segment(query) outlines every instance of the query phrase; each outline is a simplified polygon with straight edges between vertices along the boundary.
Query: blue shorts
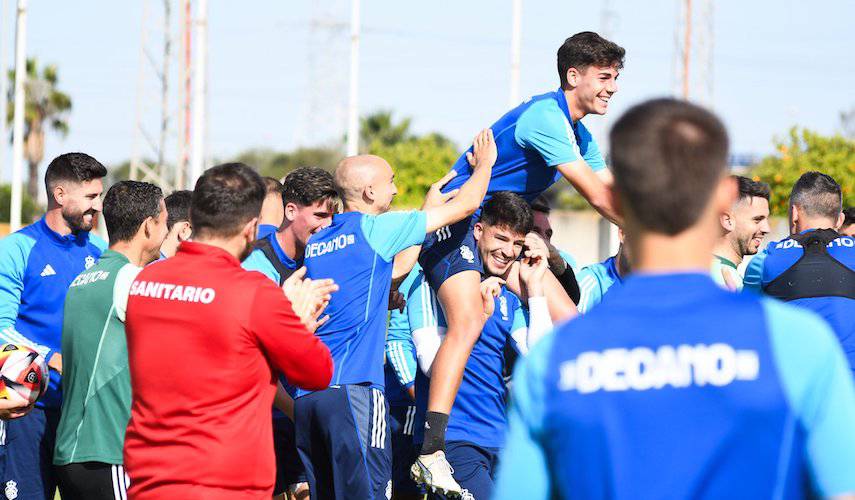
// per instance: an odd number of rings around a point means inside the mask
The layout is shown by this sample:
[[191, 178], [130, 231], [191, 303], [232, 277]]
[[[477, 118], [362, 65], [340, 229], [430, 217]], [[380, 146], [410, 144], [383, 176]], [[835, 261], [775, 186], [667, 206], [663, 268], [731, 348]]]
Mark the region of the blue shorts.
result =
[[285, 493], [290, 485], [307, 482], [305, 470], [297, 452], [295, 429], [293, 422], [285, 415], [273, 418], [274, 447], [276, 463], [276, 479], [273, 494], [277, 495]]
[[312, 500], [339, 499], [386, 499], [391, 492], [392, 459], [390, 434], [387, 427], [387, 407], [383, 391], [363, 385], [335, 386], [297, 398], [295, 402], [295, 419], [298, 453], [304, 465]]
[[419, 262], [424, 270], [427, 282], [434, 291], [438, 291], [443, 282], [450, 277], [463, 271], [473, 270], [482, 273], [483, 267], [474, 236], [473, 229], [479, 218], [473, 215], [455, 224], [441, 228], [434, 232], [428, 234], [423, 244], [419, 258]]
[[[472, 498], [475, 500], [490, 499], [498, 462], [499, 448], [481, 447], [470, 442], [458, 441], [451, 441], [446, 443], [446, 457], [454, 471], [452, 475], [464, 490], [464, 498]], [[471, 497], [467, 496], [467, 492]]]
[[53, 500], [56, 487], [56, 480], [53, 467], [53, 457], [57, 425], [59, 421], [60, 410], [34, 408], [30, 413], [23, 417], [5, 422], [6, 426], [6, 437], [5, 452], [0, 457], [0, 493], [6, 493], [6, 497], [14, 497], [20, 500]]
[[389, 427], [391, 434], [392, 458], [392, 489], [394, 494], [405, 494], [409, 496], [422, 494], [421, 488], [413, 481], [410, 475], [410, 468], [417, 458], [418, 451], [413, 442], [413, 433], [415, 422], [416, 405], [411, 405], [390, 406], [389, 419]]

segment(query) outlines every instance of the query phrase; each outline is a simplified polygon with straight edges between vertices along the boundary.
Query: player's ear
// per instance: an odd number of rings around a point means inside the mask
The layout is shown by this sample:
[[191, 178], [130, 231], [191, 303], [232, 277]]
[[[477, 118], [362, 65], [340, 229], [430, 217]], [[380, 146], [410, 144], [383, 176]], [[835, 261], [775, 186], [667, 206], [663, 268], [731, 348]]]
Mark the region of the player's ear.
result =
[[838, 231], [840, 230], [845, 220], [845, 216], [843, 212], [839, 212], [838, 215], [834, 228], [837, 232]]
[[241, 235], [248, 241], [253, 241], [256, 239], [257, 231], [258, 217], [255, 217], [245, 224], [246, 225], [242, 228]]
[[569, 86], [574, 88], [578, 86], [580, 77], [581, 79], [581, 74], [578, 69], [574, 67], [570, 67], [567, 71], [566, 76], [566, 80]]
[[60, 207], [64, 206], [65, 197], [69, 194], [65, 187], [60, 184], [55, 185], [53, 188], [51, 193], [50, 193], [53, 198], [55, 205]]
[[796, 233], [796, 229], [798, 224], [799, 216], [799, 210], [798, 206], [794, 205], [790, 205], [789, 213], [790, 219], [790, 233]]
[[178, 237], [179, 241], [186, 241], [190, 239], [192, 235], [192, 227], [188, 221], [182, 221], [177, 224], [181, 224], [180, 228], [178, 232]]
[[476, 242], [480, 240], [483, 233], [483, 226], [481, 222], [478, 222], [474, 225], [473, 230], [473, 235]]
[[284, 213], [285, 217], [289, 222], [293, 222], [296, 218], [298, 208], [295, 203], [291, 202], [287, 202], [284, 207]]
[[720, 215], [720, 224], [726, 231], [730, 232], [734, 230], [735, 226], [733, 218], [731, 212], [725, 212]]

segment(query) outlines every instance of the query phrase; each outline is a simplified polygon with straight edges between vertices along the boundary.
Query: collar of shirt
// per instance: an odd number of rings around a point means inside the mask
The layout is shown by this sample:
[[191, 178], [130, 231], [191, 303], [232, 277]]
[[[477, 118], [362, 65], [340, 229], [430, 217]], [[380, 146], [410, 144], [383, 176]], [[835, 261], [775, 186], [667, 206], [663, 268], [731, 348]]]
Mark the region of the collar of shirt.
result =
[[213, 259], [220, 260], [224, 263], [230, 264], [236, 267], [240, 267], [240, 261], [235, 257], [226, 251], [218, 247], [198, 242], [190, 241], [185, 241], [180, 243], [178, 248], [177, 255], [182, 255], [200, 257], [208, 257]]
[[46, 221], [46, 217], [44, 216], [36, 223], [38, 226], [40, 231], [49, 237], [51, 241], [61, 246], [70, 246], [74, 244], [82, 245], [88, 240], [88, 232], [84, 231], [81, 231], [76, 234], [74, 233], [70, 233], [66, 235], [62, 235], [50, 228]]
[[275, 254], [283, 264], [287, 267], [291, 269], [297, 269], [298, 266], [296, 261], [288, 256], [284, 250], [279, 243], [277, 236], [277, 232], [274, 232], [264, 237], [269, 240], [270, 244], [273, 249]]
[[616, 281], [621, 283], [624, 281], [617, 268], [616, 262], [616, 258], [617, 257], [613, 256], [608, 258], [605, 262], [606, 269], [609, 275]]
[[569, 108], [569, 106], [566, 100], [566, 96], [563, 90], [559, 87], [557, 91], [557, 101], [561, 109], [565, 115], [572, 128], [576, 131], [577, 124], [572, 118]]

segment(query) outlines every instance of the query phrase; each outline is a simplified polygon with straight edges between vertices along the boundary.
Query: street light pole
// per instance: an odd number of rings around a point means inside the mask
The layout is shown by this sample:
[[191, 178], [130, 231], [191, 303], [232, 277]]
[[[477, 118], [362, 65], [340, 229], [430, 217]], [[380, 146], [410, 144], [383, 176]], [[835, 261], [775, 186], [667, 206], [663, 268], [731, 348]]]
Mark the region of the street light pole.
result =
[[26, 63], [26, 22], [27, 0], [18, 0], [17, 7], [15, 77], [15, 91], [13, 129], [13, 160], [10, 217], [10, 230], [14, 232], [21, 227], [22, 201], [24, 130], [25, 95]]
[[359, 129], [358, 108], [359, 53], [360, 25], [360, 0], [351, 0], [351, 33], [350, 68], [349, 96], [348, 117], [347, 142], [347, 155], [352, 156], [358, 154]]

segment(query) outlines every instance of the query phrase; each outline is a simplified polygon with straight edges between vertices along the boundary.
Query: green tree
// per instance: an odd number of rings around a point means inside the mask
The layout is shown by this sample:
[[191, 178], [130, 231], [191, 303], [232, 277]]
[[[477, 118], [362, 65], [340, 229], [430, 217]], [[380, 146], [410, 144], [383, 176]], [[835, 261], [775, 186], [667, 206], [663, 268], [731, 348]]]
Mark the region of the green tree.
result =
[[[39, 216], [41, 209], [34, 199], [26, 193], [23, 193], [22, 200], [22, 222], [27, 223], [33, 222]], [[0, 221], [10, 221], [11, 196], [11, 186], [7, 184], [0, 186]]]
[[410, 140], [414, 136], [410, 133], [411, 119], [408, 117], [401, 120], [397, 123], [393, 121], [393, 115], [392, 111], [382, 110], [373, 113], [360, 119], [360, 151], [366, 151], [371, 149], [375, 142], [387, 147]]
[[395, 202], [396, 206], [404, 208], [413, 208], [421, 205], [425, 195], [431, 184], [447, 173], [459, 156], [459, 152], [450, 140], [439, 134], [434, 133], [385, 146], [381, 140], [376, 140], [369, 146], [369, 152], [384, 158], [390, 163], [396, 175], [396, 182], [398, 189], [398, 194]]
[[764, 157], [751, 172], [754, 179], [766, 182], [771, 186], [771, 210], [774, 215], [786, 215], [787, 211], [789, 194], [794, 183], [803, 173], [814, 170], [823, 172], [831, 176], [842, 186], [844, 206], [855, 206], [855, 140], [846, 138], [841, 135], [825, 136], [804, 128], [792, 127], [787, 137], [775, 141], [777, 153]]
[[343, 156], [339, 150], [327, 147], [312, 147], [310, 148], [299, 148], [291, 152], [280, 152], [269, 149], [250, 149], [239, 154], [230, 161], [242, 162], [254, 168], [262, 175], [280, 179], [296, 168], [303, 166], [313, 166], [332, 171]]
[[[44, 138], [46, 125], [63, 136], [68, 134], [67, 112], [73, 107], [70, 96], [57, 88], [58, 80], [56, 65], [46, 65], [40, 71], [36, 58], [27, 59], [26, 68], [25, 92], [26, 96], [25, 107], [24, 153], [29, 169], [27, 192], [33, 200], [37, 197], [40, 182], [38, 169], [44, 155]], [[14, 90], [15, 70], [9, 70], [10, 87], [7, 110], [7, 123], [12, 123], [14, 114]]]

